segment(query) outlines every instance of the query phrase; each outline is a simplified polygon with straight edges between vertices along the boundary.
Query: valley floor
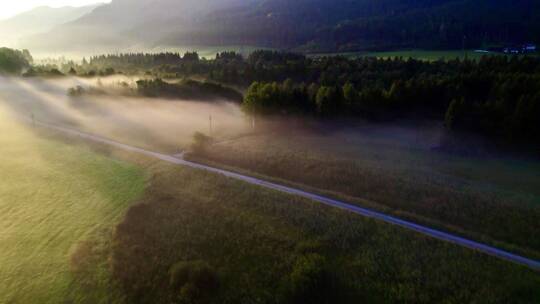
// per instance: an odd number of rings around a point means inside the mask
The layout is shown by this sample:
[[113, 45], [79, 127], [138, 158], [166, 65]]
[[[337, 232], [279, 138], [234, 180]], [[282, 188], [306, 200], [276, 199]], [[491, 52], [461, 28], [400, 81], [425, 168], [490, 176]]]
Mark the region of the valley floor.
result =
[[[507, 262], [344, 211], [314, 203], [306, 199], [250, 185], [212, 173], [173, 165], [110, 147], [47, 131], [27, 129], [24, 134], [11, 132], [16, 137], [4, 140], [12, 154], [4, 154], [13, 176], [21, 176], [18, 181], [37, 187], [44, 181], [61, 185], [40, 189], [41, 194], [54, 190], [54, 198], [41, 195], [37, 206], [31, 201], [1, 200], [5, 208], [26, 208], [5, 220], [20, 228], [4, 234], [44, 253], [62, 251], [55, 264], [46, 259], [45, 264], [60, 271], [32, 268], [34, 277], [16, 271], [0, 273], [1, 279], [17, 286], [32, 282], [23, 293], [12, 293], [6, 301], [18, 303], [70, 302], [81, 303], [223, 303], [330, 303], [384, 302], [447, 303], [480, 302], [503, 303], [530, 303], [540, 300], [538, 273]], [[48, 151], [47, 166], [39, 174], [54, 174], [45, 179], [22, 179], [32, 168], [14, 165], [32, 163], [28, 159], [17, 162], [16, 156], [24, 157], [23, 151], [35, 151]], [[30, 237], [34, 230], [16, 219], [24, 219], [29, 222], [36, 221], [51, 228], [43, 244]], [[93, 218], [87, 221], [76, 214], [69, 215], [71, 204], [99, 194], [99, 199], [86, 200], [80, 211]], [[0, 188], [11, 197], [32, 192], [17, 187], [18, 183]], [[81, 234], [68, 219], [76, 219], [76, 223], [93, 223]], [[58, 226], [68, 236], [61, 245], [56, 243]], [[29, 266], [37, 264], [45, 257], [38, 255], [27, 261]], [[64, 225], [49, 221], [61, 214]], [[13, 264], [12, 270], [25, 269], [24, 265]], [[87, 159], [97, 161], [99, 166], [87, 165]], [[50, 274], [45, 281], [35, 279], [44, 274]], [[12, 251], [13, 263], [20, 263]], [[66, 195], [53, 206], [49, 203]], [[27, 138], [27, 144], [20, 143], [19, 138]], [[83, 164], [83, 170], [73, 164]], [[70, 176], [58, 176], [64, 171]], [[181, 273], [192, 273], [185, 278]]]

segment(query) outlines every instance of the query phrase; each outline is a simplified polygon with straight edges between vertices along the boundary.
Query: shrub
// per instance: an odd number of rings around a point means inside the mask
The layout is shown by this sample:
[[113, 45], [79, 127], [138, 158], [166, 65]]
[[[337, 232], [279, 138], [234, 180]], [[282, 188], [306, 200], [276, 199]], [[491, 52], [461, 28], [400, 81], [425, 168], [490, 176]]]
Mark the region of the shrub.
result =
[[108, 93], [104, 90], [96, 87], [92, 87], [85, 88], [79, 85], [68, 89], [68, 93], [67, 91], [68, 96], [73, 97], [79, 97], [85, 95], [105, 95]]
[[176, 263], [171, 267], [169, 272], [170, 278], [169, 285], [179, 297], [173, 300], [182, 303], [194, 303], [203, 302], [211, 296], [218, 287], [218, 277], [214, 269], [207, 263], [198, 259], [197, 261], [184, 261]]
[[334, 114], [338, 111], [340, 106], [340, 102], [342, 98], [340, 88], [323, 86], [319, 88], [316, 96], [316, 100], [317, 112], [322, 115], [329, 115]]
[[83, 87], [78, 85], [79, 86], [73, 87], [68, 89], [68, 96], [72, 97], [76, 97], [80, 96], [84, 94], [85, 90]]
[[63, 73], [56, 68], [54, 68], [50, 70], [49, 69], [48, 74], [51, 76], [66, 76]]
[[201, 154], [205, 153], [212, 142], [212, 138], [200, 132], [196, 132], [193, 136], [193, 141], [192, 148], [193, 152], [197, 154]]
[[31, 59], [31, 57], [27, 51], [20, 51], [7, 48], [0, 48], [0, 74], [6, 73], [7, 74], [19, 74], [25, 69], [30, 67], [29, 59]]
[[294, 303], [325, 303], [330, 302], [333, 297], [332, 294], [333, 286], [332, 286], [329, 274], [326, 270], [326, 258], [320, 255], [313, 253], [302, 255], [297, 259], [292, 271], [285, 281], [283, 302]]

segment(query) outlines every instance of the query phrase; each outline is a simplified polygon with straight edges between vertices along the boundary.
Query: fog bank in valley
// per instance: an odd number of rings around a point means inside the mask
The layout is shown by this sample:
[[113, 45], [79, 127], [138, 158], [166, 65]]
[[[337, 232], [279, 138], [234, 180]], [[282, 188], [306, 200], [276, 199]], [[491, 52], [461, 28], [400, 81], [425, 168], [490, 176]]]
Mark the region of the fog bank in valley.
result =
[[0, 78], [0, 104], [8, 111], [20, 117], [31, 118], [44, 122], [71, 127], [117, 140], [125, 143], [167, 152], [173, 152], [189, 145], [195, 132], [202, 132], [218, 138], [225, 138], [246, 132], [249, 124], [238, 105], [227, 101], [218, 101], [208, 102], [122, 96], [109, 94], [73, 97], [67, 96], [68, 89], [77, 86], [88, 87], [101, 85], [105, 87], [122, 82], [133, 85], [137, 79], [121, 76], [97, 79], [77, 78], [39, 79]]

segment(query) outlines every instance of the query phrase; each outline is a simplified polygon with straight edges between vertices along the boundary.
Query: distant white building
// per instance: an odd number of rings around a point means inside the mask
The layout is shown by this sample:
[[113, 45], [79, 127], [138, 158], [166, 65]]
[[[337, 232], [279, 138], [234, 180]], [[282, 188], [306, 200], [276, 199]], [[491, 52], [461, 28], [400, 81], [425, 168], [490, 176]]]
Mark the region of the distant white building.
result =
[[524, 51], [527, 52], [536, 52], [537, 48], [538, 47], [534, 44], [526, 44], [524, 47]]
[[510, 54], [521, 54], [532, 53], [537, 51], [537, 46], [534, 44], [523, 44], [525, 45], [511, 47], [507, 47], [503, 48], [503, 53]]

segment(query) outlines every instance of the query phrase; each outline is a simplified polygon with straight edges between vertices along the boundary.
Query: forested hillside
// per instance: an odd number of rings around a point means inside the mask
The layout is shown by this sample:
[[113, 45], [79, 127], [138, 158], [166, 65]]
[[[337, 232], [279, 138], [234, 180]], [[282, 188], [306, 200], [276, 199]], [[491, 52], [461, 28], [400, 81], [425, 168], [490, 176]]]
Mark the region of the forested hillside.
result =
[[99, 8], [77, 21], [59, 28], [48, 34], [26, 42], [25, 47], [40, 48], [82, 48], [92, 45], [98, 45], [111, 47], [141, 45], [148, 47], [184, 45], [202, 46], [229, 45], [252, 45], [315, 51], [381, 50], [403, 48], [458, 49], [538, 42], [540, 35], [540, 5], [534, 0], [362, 0], [302, 0], [296, 1], [274, 0], [180, 1], [165, 0], [149, 1], [138, 0], [134, 1], [114, 0], [111, 4]]
[[345, 0], [330, 1], [326, 0], [309, 0], [295, 1], [267, 0], [258, 6], [250, 7], [244, 11], [227, 14], [220, 13], [209, 17], [216, 28], [210, 28], [201, 23], [196, 28], [196, 35], [187, 37], [180, 35], [176, 39], [199, 44], [213, 43], [221, 39], [233, 44], [248, 44], [298, 48], [309, 51], [320, 50], [339, 51], [366, 49], [381, 50], [407, 47], [416, 48], [473, 48], [492, 45], [520, 43], [537, 40], [539, 36], [540, 5], [534, 1], [528, 0], [511, 1], [507, 0], [459, 0], [407, 0], [403, 1], [389, 0], [378, 1], [368, 0], [355, 1]]

